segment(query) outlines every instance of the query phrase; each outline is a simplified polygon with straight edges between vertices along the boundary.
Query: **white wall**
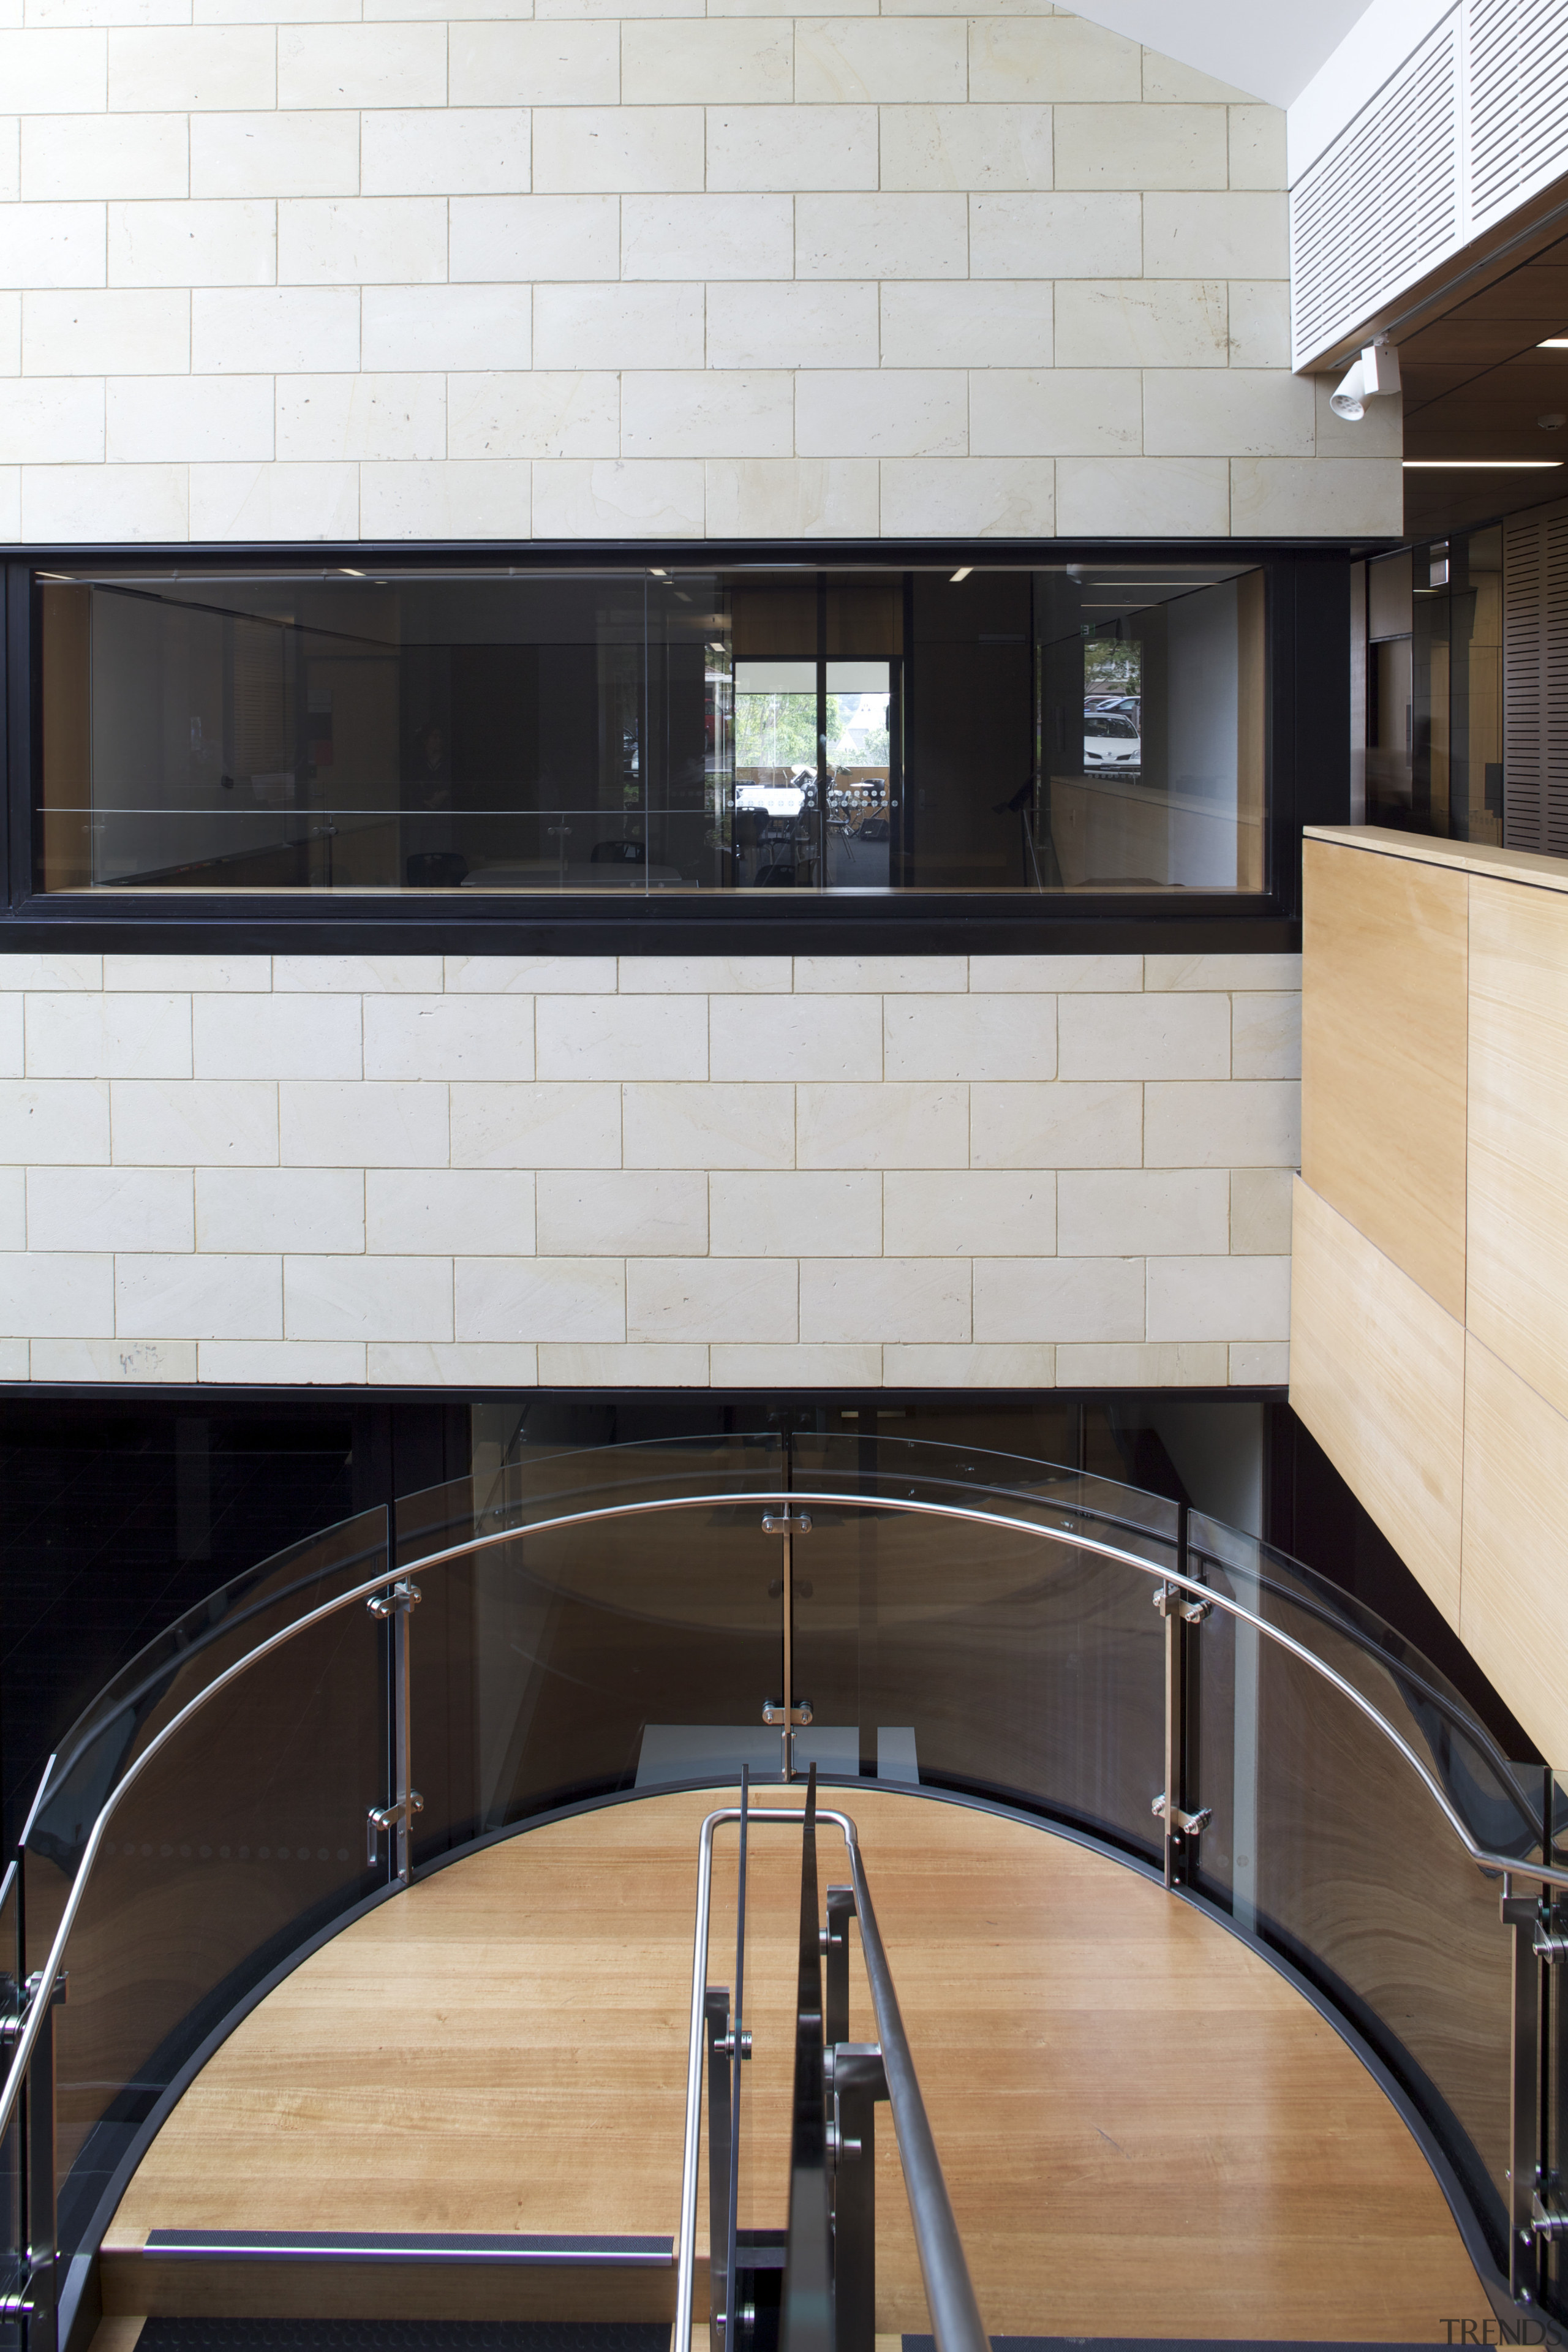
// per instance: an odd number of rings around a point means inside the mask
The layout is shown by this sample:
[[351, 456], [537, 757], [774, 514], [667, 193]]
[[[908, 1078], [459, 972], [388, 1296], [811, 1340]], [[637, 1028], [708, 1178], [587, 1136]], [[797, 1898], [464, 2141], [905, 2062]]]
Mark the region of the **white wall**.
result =
[[1265, 956], [674, 960], [0, 955], [0, 1380], [577, 1386], [1200, 1386], [1283, 1381], [1289, 1318], [1289, 1184], [1298, 1156], [1300, 959]]
[[749, 535], [1353, 533], [1399, 528], [1398, 430], [1341, 427], [1314, 386], [1289, 373], [1284, 115], [1121, 36], [1043, 5], [864, 0], [826, 19], [761, 13], [740, 0], [462, 0], [446, 15], [410, 0], [0, 0], [0, 540], [35, 542]]

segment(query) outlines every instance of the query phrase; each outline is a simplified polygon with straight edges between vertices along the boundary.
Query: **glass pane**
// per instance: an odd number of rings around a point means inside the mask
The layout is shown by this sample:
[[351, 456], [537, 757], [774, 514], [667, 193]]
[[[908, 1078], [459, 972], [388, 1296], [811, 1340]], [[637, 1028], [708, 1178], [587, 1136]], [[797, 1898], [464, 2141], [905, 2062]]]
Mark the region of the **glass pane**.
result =
[[1044, 684], [1044, 750], [1033, 797], [1016, 800], [1023, 858], [1045, 888], [1259, 890], [1263, 887], [1265, 740], [1265, 596], [1262, 572], [1123, 564], [1039, 574], [1036, 622]]
[[814, 1706], [813, 1728], [796, 1742], [799, 1763], [815, 1759], [825, 1772], [953, 1790], [1042, 1810], [1147, 1853], [1155, 1850], [1151, 1803], [1162, 1782], [1163, 1629], [1151, 1603], [1156, 1581], [1078, 1549], [1018, 1532], [864, 1508], [835, 1510], [813, 1504], [811, 1536], [795, 1540], [795, 1687]]
[[[1213, 1812], [1197, 1847], [1197, 1887], [1324, 1990], [1389, 2064], [1454, 2160], [1506, 2266], [1510, 1945], [1499, 1916], [1500, 1874], [1478, 1869], [1428, 1789], [1384, 1733], [1311, 1665], [1252, 1624], [1217, 1609], [1188, 1636], [1189, 1715], [1187, 1803]], [[1369, 1699], [1429, 1767], [1464, 1819], [1491, 1849], [1523, 1853], [1532, 1846], [1530, 1801], [1461, 1701], [1424, 1661], [1375, 1642], [1375, 1620], [1359, 1635], [1321, 1604], [1304, 1571], [1248, 1538], [1194, 1517], [1194, 1571], [1266, 1625], [1276, 1626]]]
[[722, 1505], [537, 1535], [494, 1549], [449, 1571], [451, 1620], [468, 1622], [472, 1665], [471, 1760], [474, 1831], [493, 1830], [541, 1811], [619, 1790], [731, 1781], [744, 1759], [756, 1770], [777, 1755], [777, 1737], [763, 1728], [763, 1704], [779, 1696], [781, 1628], [777, 1545], [762, 1535], [759, 1511]]
[[[1568, 1967], [1559, 1962], [1544, 1969], [1546, 2050], [1543, 2159], [1546, 2180], [1554, 2185], [1557, 2205], [1564, 2203], [1568, 2179]], [[1542, 2255], [1542, 2297], [1545, 2309], [1560, 2323], [1568, 2317], [1568, 2237], [1562, 2235], [1539, 2244]], [[1552, 1809], [1553, 1858], [1560, 1865], [1568, 1863], [1568, 1772], [1549, 1774], [1549, 1800]], [[1558, 1888], [1552, 1908], [1552, 1930], [1558, 1937], [1568, 1937], [1568, 1893]]]
[[1198, 564], [758, 572], [424, 570], [410, 562], [368, 575], [353, 568], [174, 571], [132, 566], [40, 578], [42, 772], [40, 886], [47, 889], [644, 894], [770, 888], [854, 890], [1262, 889], [1265, 674], [1263, 572]]
[[[16, 2118], [0, 2135], [0, 2294], [19, 2292], [25, 2279], [26, 2233], [21, 2194], [20, 2133]], [[0, 1878], [0, 2020], [19, 2019], [22, 2004], [22, 1969], [19, 1870], [13, 1862]], [[20, 2345], [21, 2332], [16, 2323], [0, 2320], [0, 2352], [10, 2352]], [[9, 2063], [10, 2050], [0, 2044], [0, 2055]]]
[[[58, 2114], [61, 2243], [68, 2252], [85, 2239], [121, 2158], [181, 2068], [247, 1992], [310, 1938], [387, 1883], [387, 1863], [367, 1866], [366, 1813], [387, 1798], [384, 1630], [356, 1602], [291, 1640], [211, 1699], [150, 1762], [114, 1809], [67, 1949], [71, 1997], [57, 2015]], [[40, 1811], [25, 1852], [29, 1941], [37, 1954], [81, 1860], [84, 1821], [74, 1780]], [[153, 1714], [169, 1717], [180, 1696], [177, 1675]]]

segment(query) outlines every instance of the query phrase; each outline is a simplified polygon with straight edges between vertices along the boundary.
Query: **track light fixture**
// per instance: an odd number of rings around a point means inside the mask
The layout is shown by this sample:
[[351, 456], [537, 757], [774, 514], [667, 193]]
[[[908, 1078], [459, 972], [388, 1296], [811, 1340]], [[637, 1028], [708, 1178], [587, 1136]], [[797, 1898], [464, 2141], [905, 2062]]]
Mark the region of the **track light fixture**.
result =
[[1398, 393], [1402, 386], [1397, 352], [1385, 336], [1380, 336], [1363, 349], [1330, 399], [1333, 413], [1345, 421], [1361, 421], [1367, 399]]

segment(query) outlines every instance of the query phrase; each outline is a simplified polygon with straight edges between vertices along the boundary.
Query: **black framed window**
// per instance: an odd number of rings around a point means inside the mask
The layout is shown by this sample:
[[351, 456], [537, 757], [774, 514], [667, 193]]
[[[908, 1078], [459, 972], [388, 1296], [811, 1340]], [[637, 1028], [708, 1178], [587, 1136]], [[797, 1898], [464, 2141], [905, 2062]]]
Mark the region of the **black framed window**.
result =
[[962, 565], [606, 564], [596, 569], [422, 562], [63, 564], [35, 573], [32, 888], [40, 896], [407, 897], [686, 900], [765, 893], [883, 898], [908, 894], [1244, 898], [1267, 891], [1268, 594], [1265, 568], [1241, 553], [1199, 561], [1138, 558]]

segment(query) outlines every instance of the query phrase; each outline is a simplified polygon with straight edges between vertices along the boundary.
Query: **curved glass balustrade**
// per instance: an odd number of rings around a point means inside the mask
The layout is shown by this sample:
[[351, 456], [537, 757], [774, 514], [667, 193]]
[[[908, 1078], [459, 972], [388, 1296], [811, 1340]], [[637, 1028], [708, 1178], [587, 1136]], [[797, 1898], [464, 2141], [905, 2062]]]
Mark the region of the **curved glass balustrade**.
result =
[[[62, 1747], [26, 1831], [22, 1891], [27, 1971], [45, 1969], [68, 1911], [68, 2000], [57, 2010], [60, 2243], [68, 2255], [94, 2247], [153, 2124], [242, 2006], [314, 1941], [395, 1888], [396, 1822], [372, 1837], [368, 1816], [397, 1809], [400, 1752], [423, 1805], [412, 1818], [416, 1873], [558, 1810], [609, 1798], [816, 1768], [824, 1783], [867, 1780], [1024, 1810], [1156, 1873], [1297, 1974], [1403, 2095], [1482, 2265], [1562, 2310], [1561, 2241], [1529, 2228], [1563, 2109], [1554, 1969], [1534, 1957], [1567, 1882], [1550, 1776], [1514, 1769], [1456, 1690], [1389, 1628], [1295, 1561], [1156, 1496], [1045, 1464], [907, 1440], [763, 1435], [564, 1452], [507, 1467], [484, 1492], [464, 1480], [343, 1524], [213, 1595], [119, 1675]], [[1513, 2063], [1521, 2001], [1544, 2003], [1532, 2109]], [[397, 1633], [366, 1606], [401, 1576], [418, 1589]]]

